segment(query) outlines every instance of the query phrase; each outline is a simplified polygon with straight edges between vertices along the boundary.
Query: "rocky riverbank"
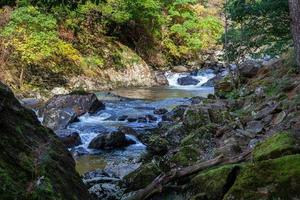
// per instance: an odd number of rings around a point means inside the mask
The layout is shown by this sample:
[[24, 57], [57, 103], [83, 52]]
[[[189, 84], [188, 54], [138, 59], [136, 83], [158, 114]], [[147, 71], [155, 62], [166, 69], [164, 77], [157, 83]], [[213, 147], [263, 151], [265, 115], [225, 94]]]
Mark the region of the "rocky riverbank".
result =
[[[94, 94], [79, 91], [64, 95], [56, 95], [43, 105], [34, 106], [42, 124], [54, 130], [58, 138], [48, 129], [41, 126], [32, 112], [23, 108], [5, 85], [1, 86], [1, 110], [2, 118], [1, 127], [5, 127], [1, 145], [4, 150], [0, 161], [1, 173], [0, 179], [5, 181], [1, 188], [3, 197], [18, 195], [31, 199], [35, 196], [45, 195], [51, 199], [69, 199], [70, 195], [76, 199], [105, 199], [109, 200], [130, 199], [198, 199], [296, 199], [300, 197], [298, 189], [300, 185], [300, 122], [299, 72], [281, 59], [274, 59], [267, 62], [248, 61], [241, 66], [240, 71], [232, 74], [240, 74], [241, 87], [236, 89], [231, 85], [229, 77], [215, 79], [216, 95], [209, 94], [207, 98], [198, 97], [150, 102], [130, 99], [107, 93], [101, 102]], [[109, 158], [112, 162], [105, 167], [85, 173], [81, 177], [83, 184], [74, 168], [75, 163], [67, 149], [68, 147], [75, 157], [85, 154]], [[21, 172], [18, 177], [12, 178], [16, 171]], [[28, 106], [33, 106], [30, 102], [24, 103]], [[20, 163], [18, 168], [12, 163]], [[175, 106], [163, 107], [171, 104]], [[24, 146], [25, 150], [18, 149]]]
[[[192, 98], [192, 105], [180, 106], [164, 114], [158, 128], [151, 131], [147, 134], [142, 134], [139, 138], [148, 148], [147, 154], [143, 156], [141, 165], [138, 169], [121, 179], [112, 174], [101, 171], [95, 172], [92, 178], [87, 174], [83, 177], [91, 193], [100, 199], [220, 199], [296, 199], [300, 197], [298, 189], [300, 185], [300, 161], [299, 90], [299, 73], [291, 67], [286, 65], [284, 60], [279, 59], [263, 63], [251, 62], [245, 63], [240, 70], [242, 87], [238, 89], [231, 89], [227, 77], [217, 83], [217, 96], [210, 95], [208, 99], [198, 98]], [[276, 84], [273, 80], [280, 80]]]

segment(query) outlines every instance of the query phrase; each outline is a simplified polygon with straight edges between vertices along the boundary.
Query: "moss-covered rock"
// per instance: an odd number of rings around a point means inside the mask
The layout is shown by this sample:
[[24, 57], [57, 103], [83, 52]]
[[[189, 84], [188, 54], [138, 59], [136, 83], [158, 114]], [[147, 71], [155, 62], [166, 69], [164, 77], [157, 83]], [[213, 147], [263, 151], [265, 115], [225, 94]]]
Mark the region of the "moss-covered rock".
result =
[[248, 164], [241, 167], [241, 171], [233, 185], [224, 197], [224, 200], [241, 199], [255, 200], [292, 199], [300, 199], [300, 155], [298, 154], [296, 155], [291, 155], [271, 160], [263, 161], [252, 164]]
[[256, 146], [253, 153], [253, 157], [255, 161], [259, 161], [264, 160], [277, 158], [285, 155], [289, 155], [293, 154], [300, 153], [300, 149], [299, 142], [291, 133], [287, 132], [279, 132]]
[[129, 174], [124, 177], [124, 182], [128, 191], [135, 191], [137, 190], [145, 187], [153, 181], [161, 172], [160, 168], [154, 163], [152, 162], [140, 166], [137, 170]]
[[187, 131], [185, 126], [181, 124], [174, 124], [176, 125], [171, 126], [163, 135], [169, 143], [171, 146], [175, 146], [179, 145], [182, 139], [186, 136], [188, 131]]
[[213, 138], [214, 126], [212, 125], [207, 125], [191, 131], [191, 133], [183, 139], [182, 140], [180, 145], [183, 146], [194, 145], [201, 149], [201, 150], [205, 150], [213, 146]]
[[195, 194], [192, 199], [194, 200], [201, 199], [211, 199], [209, 200], [218, 199], [222, 199], [222, 198], [227, 189], [228, 190], [231, 185], [231, 180], [234, 180], [236, 173], [240, 169], [235, 165], [226, 165], [202, 172], [192, 179], [190, 187], [192, 187]]
[[186, 146], [180, 147], [179, 151], [170, 159], [170, 161], [178, 166], [187, 166], [192, 164], [196, 162], [200, 159], [201, 153], [196, 147], [192, 145], [190, 145]]
[[183, 117], [183, 123], [189, 128], [201, 127], [202, 126], [207, 124], [211, 122], [210, 119], [208, 111], [204, 106], [198, 105], [193, 105], [186, 110]]
[[0, 199], [16, 199], [33, 200], [37, 199], [56, 200], [60, 199], [73, 200], [91, 199], [80, 177], [75, 170], [75, 162], [70, 154], [56, 136], [51, 130], [42, 126], [33, 112], [22, 107], [11, 91], [4, 85], [0, 83], [0, 137]]
[[169, 144], [167, 140], [163, 138], [158, 135], [152, 135], [154, 136], [150, 136], [147, 142], [147, 147], [152, 154], [159, 154], [157, 155], [165, 154], [168, 150], [168, 146]]

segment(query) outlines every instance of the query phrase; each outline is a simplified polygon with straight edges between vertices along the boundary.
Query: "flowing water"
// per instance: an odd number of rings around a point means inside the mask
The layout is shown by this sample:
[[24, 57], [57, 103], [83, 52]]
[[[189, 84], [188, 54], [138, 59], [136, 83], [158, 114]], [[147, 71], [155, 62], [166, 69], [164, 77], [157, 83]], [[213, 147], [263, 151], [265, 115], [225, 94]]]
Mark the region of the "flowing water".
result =
[[[196, 85], [182, 86], [178, 84], [177, 79], [186, 76], [191, 75], [186, 73], [180, 74], [165, 73], [170, 86], [149, 88], [134, 88], [118, 89], [113, 91], [108, 96], [107, 92], [101, 92], [97, 93], [98, 98], [105, 103], [106, 109], [99, 112], [93, 115], [87, 114], [80, 117], [79, 121], [70, 125], [69, 129], [75, 130], [80, 134], [83, 144], [72, 150], [84, 154], [76, 158], [78, 172], [82, 174], [88, 171], [94, 170], [98, 168], [102, 169], [105, 168], [114, 171], [117, 175], [122, 176], [139, 167], [138, 161], [141, 155], [146, 151], [146, 147], [133, 136], [129, 135], [126, 136], [137, 143], [124, 148], [111, 150], [96, 150], [87, 148], [90, 141], [99, 134], [114, 130], [121, 126], [125, 126], [133, 128], [141, 134], [148, 129], [155, 128], [161, 120], [161, 116], [153, 114], [153, 110], [160, 108], [165, 108], [170, 110], [176, 106], [190, 103], [189, 98], [196, 96], [200, 96], [205, 97], [209, 94], [214, 93], [214, 87], [203, 87], [202, 85], [215, 76], [212, 70], [206, 70], [191, 74], [200, 82]], [[121, 116], [137, 119], [147, 115], [153, 116], [155, 120], [129, 122], [128, 120], [122, 121], [117, 120]], [[120, 99], [119, 96], [124, 97]]]

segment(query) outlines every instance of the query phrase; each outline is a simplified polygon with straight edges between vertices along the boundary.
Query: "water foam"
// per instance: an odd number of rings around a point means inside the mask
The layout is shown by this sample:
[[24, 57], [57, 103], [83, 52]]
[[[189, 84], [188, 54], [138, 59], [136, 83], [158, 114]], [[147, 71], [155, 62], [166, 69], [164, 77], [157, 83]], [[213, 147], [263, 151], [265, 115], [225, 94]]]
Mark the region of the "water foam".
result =
[[[168, 81], [170, 87], [177, 89], [192, 90], [198, 89], [200, 88], [211, 79], [215, 77], [216, 76], [213, 71], [214, 70], [207, 70], [199, 71], [195, 74], [191, 75], [190, 73], [178, 73], [166, 72], [166, 74], [165, 75]], [[194, 79], [198, 80], [200, 82], [196, 85], [187, 85], [183, 86], [178, 84], [178, 79], [184, 77], [188, 77], [186, 76], [190, 76]]]

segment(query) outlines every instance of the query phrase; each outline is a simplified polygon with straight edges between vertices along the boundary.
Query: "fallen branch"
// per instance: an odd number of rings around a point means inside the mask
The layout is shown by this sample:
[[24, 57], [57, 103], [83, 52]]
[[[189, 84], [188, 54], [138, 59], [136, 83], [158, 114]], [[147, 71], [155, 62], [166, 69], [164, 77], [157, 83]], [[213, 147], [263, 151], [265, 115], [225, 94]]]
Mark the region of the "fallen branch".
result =
[[130, 200], [144, 200], [150, 197], [154, 194], [157, 193], [161, 193], [163, 189], [167, 184], [180, 178], [194, 174], [206, 169], [223, 164], [232, 164], [241, 162], [246, 160], [246, 158], [250, 155], [251, 151], [245, 153], [240, 156], [232, 158], [225, 158], [222, 156], [220, 156], [214, 159], [203, 162], [187, 167], [183, 168], [179, 168], [173, 169], [167, 173], [159, 175], [154, 181], [145, 188], [137, 191], [136, 194], [131, 197]]

